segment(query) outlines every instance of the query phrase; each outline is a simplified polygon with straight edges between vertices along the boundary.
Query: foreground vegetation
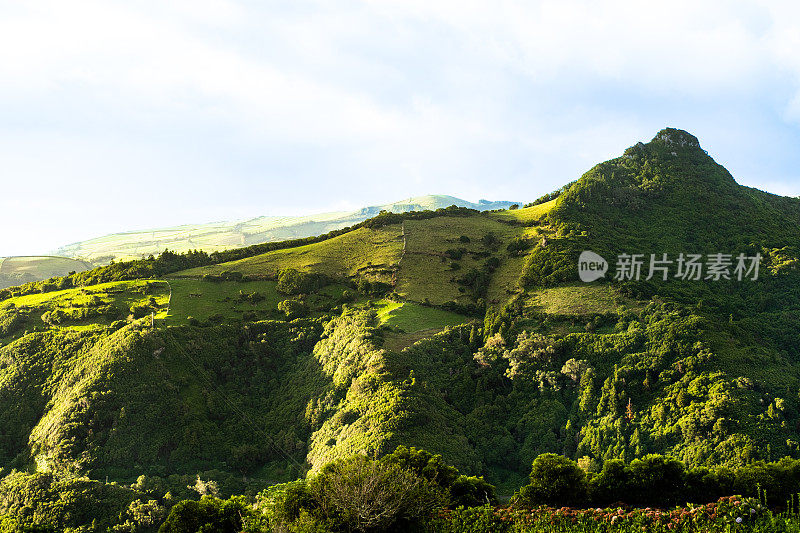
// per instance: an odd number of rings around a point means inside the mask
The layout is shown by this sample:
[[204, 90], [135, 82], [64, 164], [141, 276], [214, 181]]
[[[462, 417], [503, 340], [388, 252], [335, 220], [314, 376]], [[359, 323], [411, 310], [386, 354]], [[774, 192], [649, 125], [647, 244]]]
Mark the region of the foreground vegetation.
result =
[[[0, 484], [0, 531], [48, 531], [225, 532], [318, 531], [525, 532], [630, 532], [634, 531], [729, 532], [799, 532], [800, 517], [797, 513], [800, 484], [800, 460], [784, 459], [775, 463], [757, 463], [735, 470], [687, 469], [681, 462], [655, 455], [627, 464], [613, 461], [603, 466], [602, 472], [587, 475], [577, 464], [561, 456], [546, 453], [534, 461], [528, 484], [520, 488], [507, 504], [499, 506], [494, 487], [482, 478], [463, 475], [437, 455], [403, 446], [377, 460], [360, 454], [338, 459], [296, 481], [272, 485], [260, 491], [228, 497], [218, 481], [201, 478], [153, 478], [142, 475], [132, 484], [104, 483], [83, 478], [61, 478], [48, 474], [11, 473]], [[752, 497], [717, 496], [734, 488], [754, 491]], [[635, 508], [621, 502], [636, 502]], [[608, 503], [617, 496], [625, 499]]]

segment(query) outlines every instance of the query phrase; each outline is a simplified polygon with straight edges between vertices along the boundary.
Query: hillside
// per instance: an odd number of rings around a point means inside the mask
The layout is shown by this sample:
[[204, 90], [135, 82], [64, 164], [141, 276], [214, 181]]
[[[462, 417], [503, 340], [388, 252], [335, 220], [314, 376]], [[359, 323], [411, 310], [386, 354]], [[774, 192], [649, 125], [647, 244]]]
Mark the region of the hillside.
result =
[[[241, 493], [322, 469], [328, 462], [360, 453], [379, 458], [403, 444], [432, 451], [463, 471], [483, 475], [507, 495], [524, 484], [533, 459], [546, 452], [563, 454], [595, 473], [613, 458], [628, 462], [651, 453], [667, 454], [693, 467], [731, 467], [800, 454], [800, 201], [740, 186], [686, 131], [667, 129], [616, 158], [593, 167], [555, 199], [526, 208], [491, 212], [455, 209], [377, 216], [352, 229], [282, 247], [242, 249], [237, 256], [192, 254], [127, 263], [0, 292], [0, 464], [5, 475], [13, 469], [113, 479], [163, 496], [168, 490], [186, 496], [187, 478], [217, 479], [224, 494]], [[680, 279], [674, 262], [667, 278], [646, 279], [651, 255], [699, 254], [707, 267], [717, 253], [730, 254], [729, 278]], [[589, 249], [608, 260], [608, 275], [590, 284], [578, 280], [578, 260]], [[642, 254], [641, 279], [613, 279], [620, 254]], [[733, 269], [738, 254], [761, 257], [759, 275], [737, 279]]]
[[110, 260], [136, 259], [160, 253], [167, 249], [177, 252], [199, 249], [211, 252], [262, 243], [307, 237], [322, 234], [359, 223], [384, 211], [399, 213], [411, 211], [434, 210], [452, 205], [480, 210], [506, 209], [512, 202], [480, 200], [477, 204], [447, 195], [428, 195], [386, 204], [366, 207], [351, 211], [330, 212], [303, 216], [265, 216], [242, 220], [178, 226], [112, 234], [66, 245], [53, 252], [54, 255], [83, 259], [98, 264], [107, 264]]

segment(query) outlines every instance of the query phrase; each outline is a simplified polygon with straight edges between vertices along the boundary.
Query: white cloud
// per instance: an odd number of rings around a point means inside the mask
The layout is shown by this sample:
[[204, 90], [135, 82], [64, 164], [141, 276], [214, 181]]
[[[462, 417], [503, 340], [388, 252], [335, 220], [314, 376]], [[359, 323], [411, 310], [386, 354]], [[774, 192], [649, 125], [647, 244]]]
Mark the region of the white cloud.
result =
[[[335, 3], [316, 1], [252, 3], [217, 0], [112, 3], [93, 0], [70, 2], [37, 0], [0, 5], [0, 139], [16, 139], [0, 152], [14, 159], [13, 190], [22, 195], [67, 178], [100, 190], [111, 175], [170, 185], [190, 175], [209, 183], [216, 177], [228, 179], [226, 187], [250, 189], [251, 195], [195, 194], [192, 207], [173, 204], [169, 216], [219, 218], [219, 208], [290, 212], [338, 205], [363, 205], [432, 192], [466, 196], [527, 200], [575, 178], [589, 167], [667, 125], [696, 128], [695, 133], [720, 134], [734, 159], [757, 158], [759, 139], [775, 137], [780, 126], [752, 118], [774, 112], [778, 119], [800, 124], [800, 8], [789, 2], [750, 2], [730, 0], [653, 2], [572, 0], [524, 2], [390, 0]], [[132, 224], [130, 217], [108, 212], [109, 228]], [[64, 189], [64, 198], [79, 203], [79, 192]], [[2, 217], [13, 220], [17, 208], [8, 204]], [[36, 157], [56, 152], [48, 168]], [[767, 175], [789, 175], [788, 170], [775, 168]], [[168, 218], [153, 210], [153, 224]], [[751, 140], [731, 136], [732, 126]]]

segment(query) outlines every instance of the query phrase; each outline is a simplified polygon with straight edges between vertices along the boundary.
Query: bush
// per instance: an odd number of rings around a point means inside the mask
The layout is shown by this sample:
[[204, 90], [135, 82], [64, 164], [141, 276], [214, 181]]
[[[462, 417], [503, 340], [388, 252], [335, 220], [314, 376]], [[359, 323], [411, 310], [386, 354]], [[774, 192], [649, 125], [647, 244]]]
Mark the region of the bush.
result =
[[130, 307], [130, 312], [134, 319], [142, 318], [150, 314], [153, 310], [149, 304], [135, 304]]
[[298, 271], [293, 268], [287, 268], [279, 270], [277, 281], [277, 290], [284, 294], [291, 295], [295, 295], [307, 292], [307, 275]]
[[507, 246], [506, 248], [509, 254], [515, 255], [532, 247], [533, 242], [527, 239], [521, 238], [514, 238]]
[[158, 533], [189, 533], [204, 532], [237, 533], [242, 532], [246, 522], [252, 524], [253, 520], [258, 522], [258, 518], [249, 506], [247, 506], [242, 497], [234, 497], [228, 500], [223, 500], [209, 496], [204, 496], [200, 501], [184, 500], [175, 505], [160, 528]]
[[460, 260], [463, 256], [467, 249], [461, 248], [456, 249], [449, 249], [444, 252], [445, 256], [453, 260]]
[[606, 504], [624, 501], [627, 496], [628, 490], [628, 477], [625, 462], [616, 458], [603, 463], [602, 471], [591, 478], [590, 485], [591, 499], [596, 504]]
[[440, 533], [503, 533], [511, 530], [512, 526], [510, 522], [504, 521], [501, 517], [496, 515], [493, 506], [486, 505], [481, 507], [459, 508], [449, 513], [445, 516], [431, 521], [428, 528], [429, 531]]
[[497, 498], [495, 492], [495, 487], [484, 480], [483, 477], [468, 476], [460, 475], [453, 483], [450, 487], [450, 507], [456, 507], [463, 506], [470, 507], [493, 504], [497, 503]]
[[444, 488], [449, 488], [459, 477], [458, 470], [450, 465], [445, 464], [441, 455], [435, 455], [425, 450], [412, 447], [398, 446], [394, 452], [383, 457], [381, 461], [386, 464], [402, 468], [426, 479]]

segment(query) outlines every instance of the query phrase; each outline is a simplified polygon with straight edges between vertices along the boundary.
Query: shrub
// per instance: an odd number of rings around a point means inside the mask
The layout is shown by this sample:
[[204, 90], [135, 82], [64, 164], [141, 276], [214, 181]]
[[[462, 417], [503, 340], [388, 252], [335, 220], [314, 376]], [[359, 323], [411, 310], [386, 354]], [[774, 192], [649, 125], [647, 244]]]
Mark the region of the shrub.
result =
[[142, 318], [148, 315], [152, 312], [152, 308], [147, 304], [135, 304], [130, 307], [130, 312], [134, 319]]
[[251, 523], [259, 520], [253, 510], [247, 506], [242, 497], [234, 497], [228, 500], [223, 500], [210, 496], [204, 496], [200, 501], [184, 500], [175, 505], [160, 528], [158, 533], [190, 533], [201, 532], [238, 533], [242, 531], [246, 522]]
[[435, 455], [425, 450], [412, 447], [398, 446], [394, 452], [383, 457], [381, 461], [388, 465], [397, 466], [424, 478], [444, 488], [449, 488], [459, 477], [458, 470], [450, 465], [445, 464], [441, 455]]

